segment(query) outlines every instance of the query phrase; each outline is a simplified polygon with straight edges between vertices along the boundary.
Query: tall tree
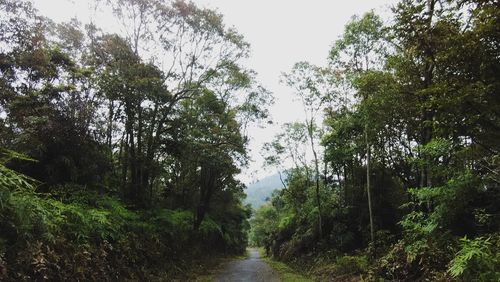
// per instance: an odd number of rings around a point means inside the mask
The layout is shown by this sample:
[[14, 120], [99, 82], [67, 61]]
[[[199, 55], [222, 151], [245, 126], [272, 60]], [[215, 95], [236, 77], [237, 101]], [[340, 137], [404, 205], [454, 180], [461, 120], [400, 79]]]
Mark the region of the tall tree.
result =
[[[166, 3], [153, 0], [137, 1], [136, 0], [108, 1], [118, 19], [122, 22], [125, 30], [125, 39], [104, 35], [97, 38], [94, 49], [103, 78], [102, 91], [107, 93], [109, 120], [124, 121], [124, 131], [114, 133], [120, 141], [119, 150], [122, 168], [122, 185], [129, 187], [143, 187], [141, 193], [135, 193], [138, 203], [144, 204], [151, 201], [153, 187], [159, 176], [158, 164], [175, 152], [175, 148], [163, 149], [173, 143], [178, 129], [178, 118], [183, 110], [184, 101], [197, 99], [206, 90], [212, 91], [226, 105], [224, 111], [234, 111], [239, 124], [238, 130], [244, 131], [247, 123], [267, 118], [267, 110], [263, 106], [271, 101], [270, 93], [262, 87], [256, 84], [253, 72], [242, 67], [239, 61], [247, 56], [249, 46], [235, 30], [225, 27], [220, 14], [184, 1], [174, 1]], [[128, 70], [127, 61], [133, 62], [137, 71]], [[118, 96], [116, 89], [130, 94]], [[106, 90], [106, 83], [116, 86]], [[111, 121], [108, 129], [114, 128]], [[149, 197], [144, 192], [149, 190]]]
[[311, 151], [313, 155], [315, 173], [314, 176], [315, 183], [316, 203], [318, 211], [318, 232], [320, 239], [322, 236], [322, 218], [320, 187], [320, 159], [318, 155], [317, 142], [321, 137], [321, 133], [319, 130], [318, 119], [320, 119], [324, 109], [330, 104], [335, 94], [332, 87], [332, 80], [336, 77], [327, 69], [314, 66], [306, 62], [300, 62], [295, 64], [291, 72], [283, 76], [284, 82], [295, 91], [294, 94], [298, 97], [302, 104], [305, 116], [305, 123]]
[[[371, 11], [360, 18], [355, 17], [346, 25], [344, 33], [335, 43], [330, 53], [330, 64], [338, 71], [344, 73], [354, 78], [370, 70], [381, 66], [381, 60], [380, 55], [383, 50], [382, 37], [382, 22], [379, 17]], [[370, 235], [372, 242], [374, 239], [374, 227], [372, 206], [371, 193], [371, 147], [369, 139], [369, 117], [366, 117], [364, 133], [366, 150], [366, 186], [370, 224]], [[369, 99], [365, 94], [361, 99]]]

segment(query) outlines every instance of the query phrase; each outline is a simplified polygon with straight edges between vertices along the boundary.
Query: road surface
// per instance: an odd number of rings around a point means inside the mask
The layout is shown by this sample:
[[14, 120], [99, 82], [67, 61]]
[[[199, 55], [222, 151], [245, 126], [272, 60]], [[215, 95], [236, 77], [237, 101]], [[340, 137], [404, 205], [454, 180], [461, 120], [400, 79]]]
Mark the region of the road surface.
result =
[[260, 258], [259, 252], [255, 249], [251, 248], [248, 252], [249, 252], [249, 256], [245, 259], [235, 260], [230, 262], [226, 264], [222, 272], [214, 280], [220, 282], [239, 281], [247, 281], [252, 282], [257, 281], [267, 282], [280, 281], [277, 272], [272, 269], [269, 265]]

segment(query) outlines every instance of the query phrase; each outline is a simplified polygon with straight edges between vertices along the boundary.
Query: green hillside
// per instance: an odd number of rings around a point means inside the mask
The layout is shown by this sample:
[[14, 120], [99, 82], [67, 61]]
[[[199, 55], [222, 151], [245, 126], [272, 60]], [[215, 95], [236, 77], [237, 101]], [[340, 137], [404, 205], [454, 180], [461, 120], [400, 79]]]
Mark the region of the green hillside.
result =
[[[247, 185], [246, 194], [247, 196], [244, 202], [251, 205], [254, 209], [258, 208], [267, 201], [267, 199], [271, 198], [272, 192], [277, 189], [283, 189], [283, 184], [282, 184], [278, 173], [265, 177], [261, 179], [256, 182]], [[283, 179], [285, 180], [287, 176], [283, 175]]]

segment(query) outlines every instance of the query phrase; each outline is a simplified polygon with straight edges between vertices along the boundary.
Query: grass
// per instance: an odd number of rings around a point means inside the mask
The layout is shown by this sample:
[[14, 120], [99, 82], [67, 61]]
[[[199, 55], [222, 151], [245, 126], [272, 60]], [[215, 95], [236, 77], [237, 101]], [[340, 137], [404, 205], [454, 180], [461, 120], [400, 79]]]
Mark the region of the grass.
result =
[[264, 249], [260, 248], [259, 247], [259, 251], [263, 260], [267, 263], [275, 270], [278, 272], [280, 277], [282, 281], [287, 282], [304, 282], [315, 281], [311, 279], [306, 277], [305, 276], [298, 273], [286, 264], [282, 262], [277, 261], [265, 255]]

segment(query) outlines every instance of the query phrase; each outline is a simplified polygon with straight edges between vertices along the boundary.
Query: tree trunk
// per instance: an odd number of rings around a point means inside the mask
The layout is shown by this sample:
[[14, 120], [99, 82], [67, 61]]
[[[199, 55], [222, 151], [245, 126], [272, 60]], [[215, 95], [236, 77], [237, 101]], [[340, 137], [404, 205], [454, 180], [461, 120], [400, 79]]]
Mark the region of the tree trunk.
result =
[[324, 186], [327, 187], [328, 179], [328, 175], [327, 177], [328, 171], [328, 166], [326, 160], [326, 154], [325, 152], [323, 157], [324, 167], [324, 175], [323, 179], [324, 183]]
[[374, 240], [374, 226], [373, 222], [372, 203], [371, 199], [370, 178], [370, 169], [371, 155], [371, 151], [369, 142], [368, 137], [368, 126], [366, 123], [365, 127], [365, 131], [366, 153], [367, 157], [366, 170], [366, 187], [368, 202], [369, 213], [370, 229], [370, 237], [372, 243]]
[[350, 202], [348, 200], [348, 176], [347, 165], [345, 164], [343, 164], [343, 184], [344, 200], [344, 204], [346, 207], [348, 206]]
[[128, 158], [129, 158], [128, 153], [128, 136], [126, 132], [125, 132], [122, 138], [120, 152], [120, 158], [122, 163], [121, 174], [121, 183], [122, 191], [124, 198], [128, 198], [129, 196], [129, 190], [127, 186], [128, 166], [129, 163]]
[[287, 189], [287, 187], [282, 177], [282, 175], [281, 171], [278, 171], [279, 177], [280, 180], [282, 184], [284, 189]]
[[323, 234], [322, 229], [322, 224], [321, 205], [319, 177], [319, 163], [317, 155], [314, 144], [313, 131], [313, 126], [312, 119], [309, 125], [308, 124], [309, 129], [308, 130], [311, 146], [312, 152], [313, 152], [315, 167], [315, 187], [316, 199], [316, 203], [318, 210], [318, 230], [319, 238], [321, 239]]
[[111, 99], [109, 102], [109, 104], [108, 123], [107, 142], [107, 144], [110, 150], [110, 154], [112, 155], [113, 154], [112, 149], [112, 136], [113, 128], [112, 130], [113, 125], [114, 109], [114, 103]]
[[[428, 40], [425, 45], [423, 51], [426, 57], [424, 67], [424, 87], [428, 88], [432, 85], [433, 81], [433, 71], [435, 67], [434, 53], [432, 43], [432, 22], [435, 6], [436, 0], [427, 0], [427, 12], [428, 16], [427, 21], [427, 31]], [[424, 145], [428, 144], [432, 138], [432, 125], [428, 125], [433, 119], [433, 113], [428, 111], [429, 110], [424, 109], [423, 116], [422, 143]], [[432, 185], [431, 177], [430, 172], [429, 165], [427, 162], [422, 169], [421, 176], [421, 186], [424, 187], [424, 186], [431, 187]], [[423, 160], [429, 161], [426, 155]], [[425, 97], [426, 101], [432, 97]]]
[[217, 170], [209, 165], [202, 165], [200, 173], [200, 196], [199, 203], [197, 207], [196, 214], [193, 227], [194, 230], [198, 230], [209, 208], [213, 192], [214, 192], [217, 178]]

